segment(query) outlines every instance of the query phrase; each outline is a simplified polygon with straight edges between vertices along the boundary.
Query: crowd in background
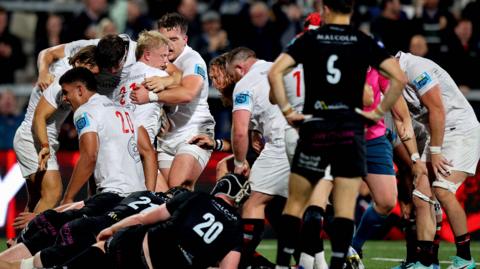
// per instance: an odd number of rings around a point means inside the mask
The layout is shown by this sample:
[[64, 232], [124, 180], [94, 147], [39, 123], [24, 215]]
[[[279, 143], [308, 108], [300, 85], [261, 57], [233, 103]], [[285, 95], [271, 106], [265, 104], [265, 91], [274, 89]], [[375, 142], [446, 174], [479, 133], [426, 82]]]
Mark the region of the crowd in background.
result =
[[[185, 16], [190, 22], [188, 34], [189, 38], [188, 44], [199, 52], [207, 63], [214, 57], [237, 46], [245, 46], [254, 50], [259, 58], [272, 62], [303, 27], [302, 22], [307, 14], [318, 10], [320, 0], [275, 0], [265, 1], [231, 0], [82, 0], [84, 8], [76, 13], [34, 13], [35, 22], [32, 40], [24, 40], [11, 30], [13, 22], [12, 17], [17, 14], [0, 6], [0, 84], [33, 83], [36, 77], [35, 70], [36, 57], [41, 50], [56, 45], [80, 39], [99, 38], [106, 34], [119, 33], [126, 33], [135, 40], [142, 30], [155, 28], [155, 21], [165, 13], [176, 11]], [[480, 89], [480, 15], [480, 0], [357, 0], [353, 21], [355, 26], [374, 36], [393, 55], [400, 50], [429, 58], [437, 62], [450, 73], [465, 94], [472, 89]], [[5, 91], [0, 94], [0, 150], [12, 148], [13, 134], [23, 118], [23, 108], [17, 105], [15, 92]], [[219, 103], [211, 105], [211, 112], [220, 111], [216, 116], [218, 137], [227, 136], [230, 124], [219, 108], [215, 108]], [[75, 149], [76, 143], [62, 143], [62, 139], [67, 140], [77, 139], [71, 120], [67, 120], [60, 138], [61, 145], [66, 145], [66, 149]], [[27, 75], [29, 69], [34, 70], [31, 76]]]

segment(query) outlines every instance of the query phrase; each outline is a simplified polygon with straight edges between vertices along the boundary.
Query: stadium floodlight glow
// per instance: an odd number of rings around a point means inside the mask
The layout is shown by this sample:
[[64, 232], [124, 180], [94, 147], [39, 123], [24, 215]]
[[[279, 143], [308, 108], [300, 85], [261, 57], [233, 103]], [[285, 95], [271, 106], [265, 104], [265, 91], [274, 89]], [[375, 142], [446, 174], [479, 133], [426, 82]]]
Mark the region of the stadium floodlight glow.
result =
[[5, 226], [5, 223], [8, 209], [8, 205], [12, 198], [14, 198], [17, 193], [25, 183], [25, 179], [22, 176], [18, 163], [15, 163], [10, 169], [2, 180], [0, 175], [0, 228]]

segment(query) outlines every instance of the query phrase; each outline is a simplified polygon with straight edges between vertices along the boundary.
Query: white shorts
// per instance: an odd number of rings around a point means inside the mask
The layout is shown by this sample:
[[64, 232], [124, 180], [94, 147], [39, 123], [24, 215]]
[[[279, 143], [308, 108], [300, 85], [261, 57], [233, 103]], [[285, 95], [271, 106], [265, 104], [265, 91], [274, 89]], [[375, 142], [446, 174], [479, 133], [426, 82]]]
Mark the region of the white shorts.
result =
[[[14, 139], [14, 149], [19, 166], [23, 177], [27, 178], [31, 175], [37, 172], [38, 168], [38, 153], [40, 149], [40, 145], [38, 143], [34, 143], [33, 135], [31, 130], [25, 130], [24, 126], [20, 126], [17, 130]], [[47, 163], [47, 170], [59, 170], [59, 168], [56, 156], [56, 152], [58, 149], [58, 143], [50, 143], [50, 157]]]
[[[285, 149], [290, 166], [293, 159], [295, 152], [297, 144], [299, 138], [298, 131], [293, 128], [286, 128], [285, 131]], [[321, 179], [324, 180], [333, 181], [333, 178], [330, 172], [332, 166], [328, 165], [325, 169], [325, 174], [323, 178]]]
[[[477, 164], [480, 158], [480, 125], [467, 131], [455, 130], [449, 131], [445, 131], [443, 144], [442, 147], [442, 155], [453, 164], [452, 170], [464, 172], [471, 176], [475, 175]], [[422, 156], [422, 161], [430, 161], [430, 153], [429, 146], [430, 138], [428, 138]]]
[[274, 145], [269, 143], [266, 143], [264, 148], [252, 166], [249, 178], [252, 191], [260, 192], [271, 195], [278, 195], [288, 198], [288, 185], [290, 170], [290, 166], [285, 150], [285, 145], [283, 144]]
[[170, 168], [175, 156], [182, 154], [188, 154], [193, 156], [198, 162], [203, 170], [206, 166], [209, 160], [213, 150], [206, 150], [201, 148], [196, 145], [188, 144], [188, 141], [195, 135], [186, 134], [181, 136], [174, 139], [170, 139], [159, 141], [157, 146], [158, 158], [158, 162], [159, 168]]

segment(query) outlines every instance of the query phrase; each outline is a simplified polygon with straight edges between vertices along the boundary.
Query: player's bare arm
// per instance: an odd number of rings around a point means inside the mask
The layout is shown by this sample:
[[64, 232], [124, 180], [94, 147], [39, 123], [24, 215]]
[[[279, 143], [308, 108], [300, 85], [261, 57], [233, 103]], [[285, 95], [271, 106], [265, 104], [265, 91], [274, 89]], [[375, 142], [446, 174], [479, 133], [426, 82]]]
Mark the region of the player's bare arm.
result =
[[[143, 167], [145, 179], [145, 183], [147, 190], [154, 191], [160, 191], [164, 192], [168, 190], [167, 182], [156, 182], [158, 173], [157, 155], [150, 141], [148, 134], [146, 130], [142, 125], [138, 129], [138, 138], [137, 144]], [[157, 190], [155, 189], [158, 183], [161, 189]]]
[[65, 44], [62, 44], [42, 50], [38, 55], [37, 64], [39, 74], [38, 77], [37, 84], [40, 88], [40, 89], [44, 90], [53, 82], [54, 76], [49, 73], [49, 68], [52, 63], [59, 59], [65, 57]]
[[240, 261], [241, 253], [238, 251], [231, 250], [224, 258], [223, 258], [219, 265], [219, 269], [234, 269], [238, 268], [238, 265]]
[[147, 89], [151, 90], [156, 93], [161, 91], [167, 88], [175, 85], [179, 85], [181, 82], [183, 74], [184, 73], [173, 64], [172, 63], [168, 63], [166, 68], [165, 71], [170, 75], [165, 77], [155, 76], [146, 78], [144, 83]]
[[223, 139], [214, 139], [209, 135], [203, 134], [199, 134], [190, 139], [188, 143], [197, 145], [198, 146], [204, 149], [218, 151], [226, 152], [230, 152], [231, 150], [231, 145], [230, 141]]
[[278, 105], [286, 118], [289, 124], [294, 125], [295, 123], [304, 119], [303, 115], [296, 112], [288, 101], [286, 94], [285, 85], [283, 79], [284, 75], [295, 65], [295, 60], [291, 56], [286, 53], [282, 53], [275, 61], [272, 66], [269, 72], [268, 77], [271, 89], [270, 92], [270, 99], [271, 103]]
[[34, 135], [36, 136], [41, 146], [41, 149], [38, 155], [39, 165], [39, 170], [41, 171], [46, 170], [46, 166], [50, 155], [50, 151], [48, 138], [47, 131], [47, 120], [57, 110], [42, 96], [35, 110], [33, 124]]
[[427, 108], [429, 112], [429, 125], [431, 137], [430, 138], [430, 150], [432, 166], [434, 171], [436, 175], [440, 174], [446, 177], [450, 175], [450, 170], [449, 166], [451, 166], [448, 160], [445, 159], [441, 153], [441, 149], [443, 142], [445, 126], [445, 108], [443, 104], [441, 93], [440, 85], [437, 84], [427, 92], [420, 97], [421, 101]]
[[73, 202], [75, 196], [93, 173], [95, 168], [99, 146], [98, 138], [97, 133], [93, 132], [88, 132], [83, 134], [80, 138], [79, 145], [80, 157], [75, 167], [69, 183], [67, 187], [63, 198], [61, 204], [65, 204]]
[[232, 119], [232, 138], [231, 142], [233, 146], [234, 160], [235, 167], [234, 172], [240, 174], [244, 174], [248, 173], [248, 162], [246, 161], [246, 157], [248, 149], [249, 140], [248, 133], [248, 129], [250, 120], [251, 112], [247, 110], [237, 110], [233, 112]]

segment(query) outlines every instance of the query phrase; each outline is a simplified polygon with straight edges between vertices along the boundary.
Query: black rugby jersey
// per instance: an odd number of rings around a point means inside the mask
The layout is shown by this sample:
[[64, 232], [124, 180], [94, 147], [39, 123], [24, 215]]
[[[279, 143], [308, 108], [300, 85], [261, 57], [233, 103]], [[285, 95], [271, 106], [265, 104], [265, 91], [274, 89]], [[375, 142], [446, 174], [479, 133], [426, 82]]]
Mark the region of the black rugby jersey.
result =
[[368, 65], [378, 69], [381, 62], [389, 57], [388, 53], [375, 42], [372, 38], [348, 25], [340, 25], [328, 24], [318, 29], [307, 32], [292, 43], [285, 51], [298, 63], [302, 63], [304, 68], [305, 92], [305, 103], [303, 113], [316, 116], [325, 115], [324, 111], [341, 110], [351, 110], [363, 107], [362, 99], [365, 80]]
[[167, 198], [163, 193], [157, 193], [149, 191], [139, 191], [131, 194], [125, 198], [116, 206], [112, 210], [107, 213], [107, 215], [116, 221], [119, 221], [127, 217], [141, 212], [160, 205], [166, 202]]

